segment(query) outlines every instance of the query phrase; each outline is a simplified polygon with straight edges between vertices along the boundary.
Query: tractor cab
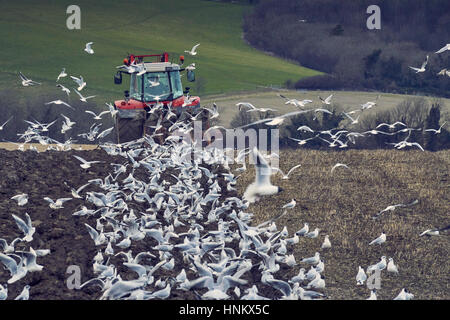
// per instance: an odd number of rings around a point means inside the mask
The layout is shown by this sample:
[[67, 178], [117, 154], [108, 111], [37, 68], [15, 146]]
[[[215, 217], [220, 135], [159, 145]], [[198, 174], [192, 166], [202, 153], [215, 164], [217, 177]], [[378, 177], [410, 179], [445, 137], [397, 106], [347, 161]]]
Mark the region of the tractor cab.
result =
[[[195, 114], [200, 111], [200, 97], [189, 96], [189, 89], [187, 86], [184, 91], [181, 80], [183, 68], [178, 64], [169, 62], [167, 52], [160, 55], [139, 55], [141, 56], [130, 55], [125, 59], [114, 77], [115, 84], [122, 84], [122, 74], [129, 75], [129, 90], [125, 90], [125, 95], [124, 100], [115, 101], [114, 105], [118, 112], [116, 116], [116, 124], [117, 139], [118, 143], [125, 142], [137, 139], [148, 133], [152, 133], [152, 127], [153, 129], [160, 118], [163, 124], [169, 107], [171, 108], [170, 114], [175, 113], [179, 118], [184, 111], [190, 114]], [[187, 80], [191, 82], [195, 80], [195, 76], [194, 71], [189, 69], [186, 73]], [[149, 62], [143, 60], [148, 57], [153, 57], [157, 61]], [[182, 66], [185, 57], [181, 56], [180, 61]], [[167, 125], [176, 120], [171, 118], [170, 121], [166, 121]], [[153, 108], [158, 108], [155, 112], [151, 112]], [[209, 123], [204, 123], [208, 127]]]

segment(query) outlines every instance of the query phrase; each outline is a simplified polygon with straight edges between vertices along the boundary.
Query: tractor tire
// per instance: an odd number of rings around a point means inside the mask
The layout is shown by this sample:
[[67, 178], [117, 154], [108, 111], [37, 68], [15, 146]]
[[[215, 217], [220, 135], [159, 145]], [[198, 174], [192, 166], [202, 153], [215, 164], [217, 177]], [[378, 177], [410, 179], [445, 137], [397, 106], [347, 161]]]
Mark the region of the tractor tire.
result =
[[140, 118], [138, 119], [128, 118], [124, 118], [116, 117], [116, 127], [117, 143], [123, 143], [131, 141], [142, 138], [143, 134], [144, 119]]

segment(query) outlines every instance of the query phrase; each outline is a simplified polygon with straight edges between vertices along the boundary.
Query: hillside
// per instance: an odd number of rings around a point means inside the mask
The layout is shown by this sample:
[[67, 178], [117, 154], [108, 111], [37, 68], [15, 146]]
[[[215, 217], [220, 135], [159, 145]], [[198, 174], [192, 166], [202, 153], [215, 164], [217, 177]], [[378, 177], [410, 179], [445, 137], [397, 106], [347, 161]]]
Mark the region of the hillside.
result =
[[[250, 7], [245, 5], [196, 0], [192, 1], [173, 0], [135, 1], [125, 6], [122, 1], [83, 1], [78, 2], [81, 12], [81, 30], [69, 30], [66, 26], [68, 1], [40, 1], [38, 5], [33, 1], [5, 1], [1, 2], [0, 34], [3, 45], [0, 58], [3, 62], [0, 71], [0, 90], [18, 89], [13, 92], [17, 98], [27, 94], [26, 89], [34, 95], [44, 92], [58, 95], [60, 91], [54, 88], [56, 78], [64, 66], [69, 75], [82, 75], [87, 82], [85, 93], [98, 95], [94, 101], [101, 105], [108, 101], [122, 97], [125, 86], [113, 86], [113, 75], [127, 53], [144, 54], [157, 54], [167, 51], [175, 63], [181, 53], [185, 55], [187, 64], [195, 62], [197, 66], [197, 82], [192, 86], [192, 92], [202, 95], [252, 89], [259, 85], [282, 85], [285, 81], [318, 74], [319, 73], [261, 52], [247, 45], [242, 38], [242, 16]], [[38, 88], [22, 88], [17, 74], [18, 70], [44, 85]], [[183, 53], [197, 43], [201, 43], [196, 57]], [[94, 55], [89, 55], [83, 51], [85, 43], [93, 41]], [[75, 84], [67, 76], [61, 83], [69, 87]]]

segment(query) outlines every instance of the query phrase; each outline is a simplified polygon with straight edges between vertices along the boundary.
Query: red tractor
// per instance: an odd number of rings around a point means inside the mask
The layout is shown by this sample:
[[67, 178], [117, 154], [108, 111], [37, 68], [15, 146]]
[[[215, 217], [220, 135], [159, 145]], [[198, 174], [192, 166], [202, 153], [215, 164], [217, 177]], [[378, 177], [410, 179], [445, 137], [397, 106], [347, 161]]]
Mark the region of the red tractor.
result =
[[[168, 129], [175, 121], [188, 120], [202, 112], [202, 114], [195, 118], [202, 121], [202, 129], [205, 130], [209, 128], [208, 112], [200, 107], [200, 98], [195, 96], [189, 96], [189, 86], [183, 90], [180, 72], [186, 71], [186, 77], [189, 82], [195, 81], [195, 75], [192, 68], [181, 68], [185, 57], [180, 56], [181, 65], [170, 62], [168, 53], [154, 55], [130, 55], [125, 59], [122, 66], [116, 67], [119, 69], [114, 78], [115, 84], [122, 84], [122, 73], [130, 74], [130, 88], [124, 92], [126, 98], [114, 102], [114, 106], [118, 111], [116, 115], [115, 124], [117, 143], [122, 143], [141, 138], [146, 134], [160, 133], [158, 136], [161, 143], [169, 133]], [[143, 59], [150, 57], [157, 61], [150, 62]], [[159, 128], [158, 132], [154, 131]]]

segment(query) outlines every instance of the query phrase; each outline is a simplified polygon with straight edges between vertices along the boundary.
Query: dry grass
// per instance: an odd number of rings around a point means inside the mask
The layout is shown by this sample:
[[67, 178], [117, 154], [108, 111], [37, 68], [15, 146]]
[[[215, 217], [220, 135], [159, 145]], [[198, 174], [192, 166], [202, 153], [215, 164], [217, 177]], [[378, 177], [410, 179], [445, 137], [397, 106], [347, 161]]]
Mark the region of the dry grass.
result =
[[[298, 163], [303, 165], [292, 173], [289, 180], [282, 180], [279, 174], [272, 176], [272, 183], [285, 189], [276, 196], [265, 197], [247, 210], [254, 213], [254, 225], [281, 214], [281, 207], [293, 198], [297, 199], [297, 207], [276, 222], [279, 229], [286, 225], [291, 236], [302, 227], [304, 222], [308, 222], [311, 230], [317, 227], [321, 230], [318, 239], [301, 238], [295, 249], [296, 260], [313, 255], [318, 250], [325, 261], [326, 293], [333, 299], [366, 299], [371, 291], [365, 286], [356, 286], [355, 278], [360, 264], [364, 268], [379, 261], [381, 256], [392, 257], [399, 268], [399, 275], [393, 275], [383, 271], [381, 275], [381, 288], [377, 293], [379, 299], [393, 299], [404, 287], [414, 294], [416, 299], [450, 299], [448, 276], [450, 272], [449, 261], [450, 239], [448, 235], [433, 238], [419, 237], [420, 233], [429, 228], [450, 225], [449, 177], [450, 169], [450, 150], [435, 153], [416, 151], [401, 152], [391, 150], [330, 152], [310, 150], [282, 150], [280, 154], [280, 168], [285, 172]], [[389, 205], [411, 202], [416, 199], [420, 200], [418, 204], [386, 213], [377, 220], [371, 218]], [[243, 194], [245, 188], [254, 178], [254, 170], [252, 165], [239, 179], [239, 194]], [[387, 242], [379, 246], [368, 246], [369, 242], [379, 236], [383, 230], [387, 235]], [[331, 249], [323, 250], [319, 248], [328, 233], [332, 245]], [[347, 164], [351, 169], [337, 168], [332, 175], [329, 170], [338, 162]], [[298, 271], [299, 267], [309, 268], [301, 264], [293, 271]]]

